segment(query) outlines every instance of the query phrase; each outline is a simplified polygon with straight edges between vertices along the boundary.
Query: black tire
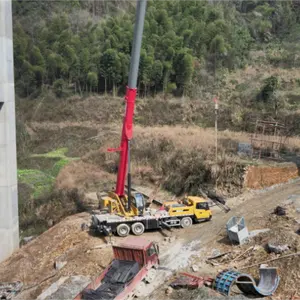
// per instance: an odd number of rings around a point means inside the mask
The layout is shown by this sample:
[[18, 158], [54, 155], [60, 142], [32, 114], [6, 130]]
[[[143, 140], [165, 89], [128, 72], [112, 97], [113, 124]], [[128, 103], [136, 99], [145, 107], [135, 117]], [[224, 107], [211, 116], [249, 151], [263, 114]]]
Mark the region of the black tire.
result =
[[126, 224], [123, 223], [123, 224], [118, 225], [116, 231], [117, 229], [117, 233], [120, 237], [124, 237], [128, 236], [130, 231], [130, 227]]
[[142, 224], [144, 223], [138, 222], [136, 223], [134, 223], [131, 227], [131, 231], [132, 229], [133, 234], [138, 236], [143, 234], [145, 230], [145, 226]]
[[182, 228], [187, 228], [191, 226], [192, 226], [193, 222], [191, 218], [189, 217], [185, 217], [181, 219], [180, 223]]

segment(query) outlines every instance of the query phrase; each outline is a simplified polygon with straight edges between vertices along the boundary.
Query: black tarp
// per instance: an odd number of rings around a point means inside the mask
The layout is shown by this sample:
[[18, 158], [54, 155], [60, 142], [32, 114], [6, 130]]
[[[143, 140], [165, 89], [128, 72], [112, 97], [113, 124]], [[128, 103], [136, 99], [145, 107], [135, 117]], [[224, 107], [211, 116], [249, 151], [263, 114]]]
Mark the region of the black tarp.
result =
[[83, 299], [88, 300], [111, 300], [113, 299], [124, 290], [125, 286], [132, 280], [139, 271], [139, 265], [137, 262], [131, 261], [114, 260], [110, 268], [103, 279], [100, 287], [95, 290], [87, 290], [83, 291]]

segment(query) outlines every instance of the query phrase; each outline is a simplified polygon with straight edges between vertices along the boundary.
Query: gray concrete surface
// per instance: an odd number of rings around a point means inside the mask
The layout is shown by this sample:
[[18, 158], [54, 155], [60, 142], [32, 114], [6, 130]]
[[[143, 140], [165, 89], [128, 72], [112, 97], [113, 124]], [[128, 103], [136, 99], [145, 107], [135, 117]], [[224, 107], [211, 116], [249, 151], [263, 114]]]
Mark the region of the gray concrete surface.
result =
[[19, 246], [18, 202], [17, 179], [16, 144], [15, 106], [14, 79], [13, 51], [12, 28], [12, 19], [11, 0], [1, 0], [0, 3], [0, 263], [15, 251]]

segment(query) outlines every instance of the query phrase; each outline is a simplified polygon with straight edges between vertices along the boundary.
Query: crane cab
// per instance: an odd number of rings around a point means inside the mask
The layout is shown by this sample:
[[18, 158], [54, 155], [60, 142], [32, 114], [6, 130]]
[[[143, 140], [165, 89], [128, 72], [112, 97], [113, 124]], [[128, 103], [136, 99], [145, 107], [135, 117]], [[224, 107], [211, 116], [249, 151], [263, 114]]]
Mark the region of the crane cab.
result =
[[99, 201], [100, 211], [103, 213], [108, 213], [126, 217], [138, 216], [142, 216], [144, 214], [146, 203], [146, 201], [142, 193], [136, 192], [132, 192], [131, 197], [131, 206], [128, 210], [128, 196], [124, 195], [123, 197], [119, 197], [115, 192], [109, 192], [107, 195], [99, 197]]

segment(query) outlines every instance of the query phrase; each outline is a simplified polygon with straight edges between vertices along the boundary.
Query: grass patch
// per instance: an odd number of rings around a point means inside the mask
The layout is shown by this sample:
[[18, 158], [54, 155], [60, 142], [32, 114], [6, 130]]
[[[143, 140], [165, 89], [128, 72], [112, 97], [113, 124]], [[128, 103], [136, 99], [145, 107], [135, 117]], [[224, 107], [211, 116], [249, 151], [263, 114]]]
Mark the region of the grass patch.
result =
[[54, 177], [41, 171], [32, 169], [26, 169], [24, 170], [18, 170], [18, 180], [19, 182], [27, 185], [32, 189], [32, 193], [31, 195], [33, 199], [36, 199], [50, 193], [55, 179]]
[[68, 148], [60, 148], [58, 149], [47, 153], [39, 154], [34, 154], [30, 156], [32, 157], [37, 157], [54, 158], [66, 158], [66, 153], [68, 152]]

